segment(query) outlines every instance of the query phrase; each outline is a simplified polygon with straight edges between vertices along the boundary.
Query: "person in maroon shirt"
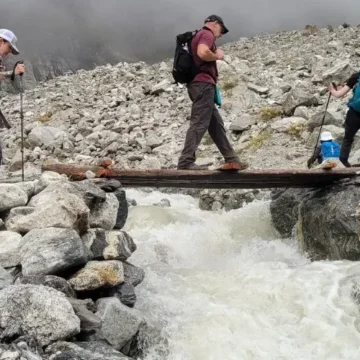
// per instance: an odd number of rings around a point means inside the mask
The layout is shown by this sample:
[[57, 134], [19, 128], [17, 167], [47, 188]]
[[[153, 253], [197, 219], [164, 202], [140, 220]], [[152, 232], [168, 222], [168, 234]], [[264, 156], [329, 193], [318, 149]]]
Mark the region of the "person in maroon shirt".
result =
[[224, 124], [222, 118], [215, 105], [215, 100], [216, 86], [218, 79], [217, 60], [223, 60], [224, 54], [222, 50], [217, 48], [214, 42], [229, 31], [226, 27], [221, 17], [214, 15], [210, 15], [205, 21], [205, 25], [194, 37], [191, 44], [191, 51], [195, 64], [198, 68], [199, 72], [191, 82], [187, 86], [189, 96], [192, 102], [192, 107], [190, 125], [186, 135], [184, 147], [178, 162], [177, 169], [198, 170], [206, 169], [206, 167], [200, 166], [195, 163], [196, 158], [195, 153], [206, 131], [208, 131], [212, 139], [225, 159], [225, 164], [220, 168], [223, 170], [243, 170], [249, 166], [245, 163], [240, 162], [233, 149], [226, 135]]

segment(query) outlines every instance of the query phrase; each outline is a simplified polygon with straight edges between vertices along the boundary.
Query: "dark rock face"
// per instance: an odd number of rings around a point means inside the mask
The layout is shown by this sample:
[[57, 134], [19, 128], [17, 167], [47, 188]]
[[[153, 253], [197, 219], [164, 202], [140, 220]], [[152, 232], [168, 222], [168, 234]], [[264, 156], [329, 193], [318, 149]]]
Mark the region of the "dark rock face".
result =
[[360, 260], [360, 250], [359, 233], [360, 225], [359, 216], [360, 194], [360, 187], [356, 185], [349, 185], [345, 186], [339, 185], [312, 192], [312, 197], [307, 198], [300, 204], [299, 211], [299, 219], [297, 235], [300, 245], [304, 251], [309, 253], [310, 257], [314, 259], [321, 259], [338, 260], [342, 259], [355, 260]]
[[118, 208], [116, 224], [114, 228], [119, 230], [122, 229], [126, 222], [128, 215], [128, 204], [126, 196], [126, 192], [122, 189], [117, 189], [114, 194], [117, 198], [119, 202], [119, 208]]
[[283, 190], [273, 191], [271, 198], [271, 203], [270, 207], [272, 218], [273, 224], [276, 229], [282, 237], [286, 238], [291, 236], [294, 227], [298, 219], [299, 206], [303, 198], [309, 191], [302, 189], [281, 189]]
[[360, 244], [359, 240], [360, 218], [360, 187], [357, 181], [341, 182], [318, 190], [311, 189], [307, 190], [289, 189], [275, 194], [271, 205], [271, 212], [274, 225], [283, 237], [290, 237], [295, 225], [295, 233], [301, 249], [310, 256], [313, 261], [322, 259], [337, 260], [343, 259], [354, 260], [360, 260]]
[[49, 357], [54, 360], [81, 360], [85, 359], [90, 360], [101, 360], [105, 359], [109, 360], [113, 360], [130, 359], [121, 353], [115, 350], [104, 342], [95, 341], [93, 342], [79, 342], [75, 343], [63, 342], [58, 342], [51, 345], [46, 349], [46, 352]]

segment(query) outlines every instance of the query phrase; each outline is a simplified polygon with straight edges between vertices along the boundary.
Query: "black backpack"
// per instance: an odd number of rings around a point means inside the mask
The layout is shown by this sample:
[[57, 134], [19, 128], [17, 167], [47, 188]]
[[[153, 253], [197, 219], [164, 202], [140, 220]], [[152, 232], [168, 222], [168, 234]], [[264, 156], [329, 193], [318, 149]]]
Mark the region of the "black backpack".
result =
[[172, 74], [174, 79], [176, 83], [186, 84], [190, 82], [194, 79], [196, 75], [200, 73], [199, 68], [195, 64], [193, 57], [191, 53], [191, 43], [198, 30], [193, 31], [189, 31], [182, 34], [177, 35], [176, 40], [176, 46], [173, 67]]

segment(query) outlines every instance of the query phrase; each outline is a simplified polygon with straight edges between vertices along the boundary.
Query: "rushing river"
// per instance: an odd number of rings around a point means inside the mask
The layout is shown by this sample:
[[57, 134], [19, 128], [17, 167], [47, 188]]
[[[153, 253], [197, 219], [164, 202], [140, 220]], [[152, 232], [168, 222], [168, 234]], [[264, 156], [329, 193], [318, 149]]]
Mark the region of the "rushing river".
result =
[[[148, 349], [146, 360], [296, 360], [321, 360], [360, 359], [360, 333], [358, 329], [359, 309], [351, 294], [360, 270], [360, 263], [343, 261], [333, 262], [310, 262], [308, 258], [299, 252], [295, 240], [280, 240], [271, 223], [269, 203], [263, 202], [252, 203], [239, 210], [216, 213], [201, 211], [195, 199], [181, 195], [167, 195], [157, 192], [147, 193], [135, 190], [127, 190], [127, 197], [137, 200], [138, 206], [131, 208], [125, 230], [131, 234], [139, 247], [129, 260], [146, 271], [146, 279], [137, 288], [138, 301], [136, 306], [146, 315], [148, 321], [158, 331]], [[163, 208], [151, 206], [164, 198], [170, 199], [171, 208]]]

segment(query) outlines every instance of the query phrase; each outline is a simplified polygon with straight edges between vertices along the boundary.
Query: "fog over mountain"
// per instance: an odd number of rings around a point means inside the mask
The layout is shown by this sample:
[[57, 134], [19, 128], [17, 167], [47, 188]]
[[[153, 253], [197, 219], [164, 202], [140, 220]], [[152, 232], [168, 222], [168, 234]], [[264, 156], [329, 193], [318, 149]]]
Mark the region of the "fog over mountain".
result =
[[158, 61], [173, 54], [175, 36], [180, 32], [201, 27], [206, 16], [215, 13], [223, 17], [230, 31], [223, 41], [231, 41], [243, 36], [249, 36], [262, 32], [275, 32], [281, 30], [302, 28], [305, 24], [315, 24], [320, 27], [329, 24], [338, 25], [344, 22], [357, 25], [360, 4], [358, 0], [269, 0], [195, 0], [101, 0], [0, 0], [1, 8], [0, 13], [1, 27], [12, 29], [18, 37], [21, 56], [31, 61], [34, 67], [34, 73], [36, 78], [48, 78], [63, 72], [67, 69], [89, 68], [108, 62], [143, 60], [149, 62]]

